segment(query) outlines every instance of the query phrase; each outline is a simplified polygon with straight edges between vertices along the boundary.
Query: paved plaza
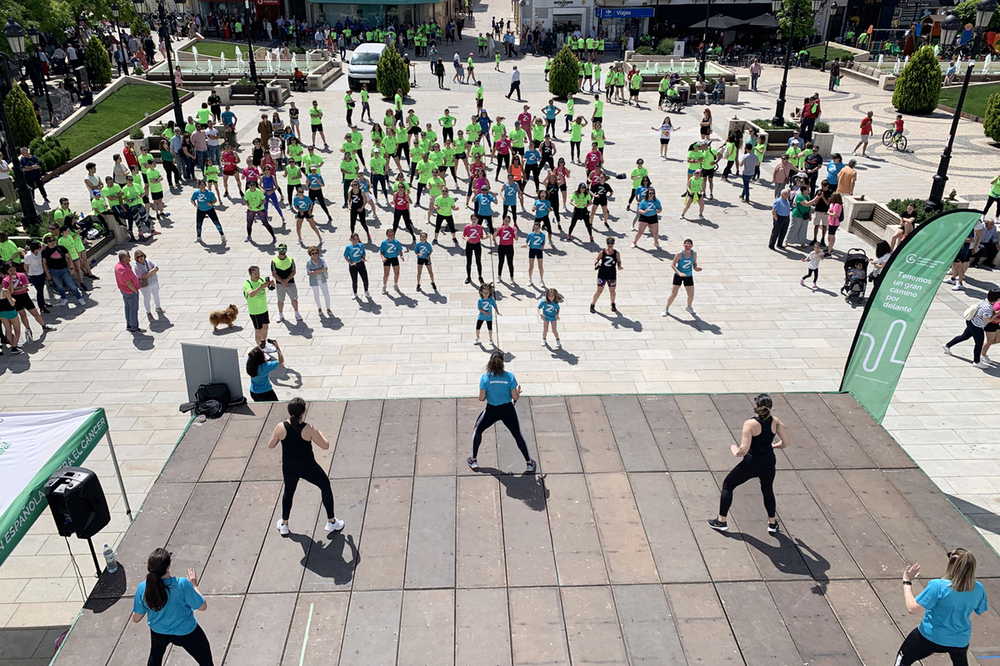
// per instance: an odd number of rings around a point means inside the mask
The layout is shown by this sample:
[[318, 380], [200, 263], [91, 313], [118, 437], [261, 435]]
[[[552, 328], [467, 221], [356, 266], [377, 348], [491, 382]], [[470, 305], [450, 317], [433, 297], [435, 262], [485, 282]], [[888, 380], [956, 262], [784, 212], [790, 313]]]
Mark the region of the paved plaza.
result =
[[[818, 291], [799, 287], [802, 254], [769, 252], [772, 160], [765, 164], [749, 205], [738, 202], [738, 186], [718, 182], [704, 220], [681, 220], [685, 146], [697, 137], [701, 106], [672, 117], [678, 127], [667, 161], [658, 158], [655, 93], [644, 93], [641, 110], [615, 103], [605, 106], [608, 168], [627, 173], [643, 157], [664, 208], [660, 230], [664, 251], [654, 251], [648, 235], [637, 249], [629, 249], [628, 180], [613, 180], [612, 229], [623, 258], [616, 315], [604, 294], [595, 316], [587, 311], [595, 287], [594, 244], [558, 240], [546, 257], [545, 282], [565, 296], [561, 314], [562, 350], [539, 347], [541, 326], [536, 309], [542, 291], [527, 282], [527, 249], [515, 250], [516, 285], [499, 285], [497, 341], [528, 397], [621, 394], [803, 392], [836, 391], [861, 311], [846, 304], [838, 292], [844, 278], [840, 261], [823, 261]], [[160, 268], [161, 297], [165, 311], [143, 336], [127, 334], [110, 256], [94, 268], [101, 277], [86, 308], [55, 307], [50, 318], [60, 329], [24, 346], [27, 354], [0, 362], [0, 397], [4, 410], [62, 409], [94, 404], [105, 407], [133, 509], [142, 504], [190, 420], [177, 407], [187, 400], [180, 353], [181, 341], [248, 349], [254, 340], [241, 291], [248, 265], [267, 266], [274, 248], [243, 242], [245, 206], [233, 198], [220, 213], [229, 238], [225, 247], [209, 225], [205, 245], [196, 244], [189, 186], [164, 198], [172, 216], [160, 236], [142, 247]], [[350, 297], [348, 270], [340, 261], [349, 223], [336, 177], [327, 175], [333, 225], [324, 225], [334, 316], [318, 318], [304, 277], [299, 282], [303, 324], [271, 325], [285, 353], [287, 367], [273, 376], [281, 400], [297, 395], [311, 401], [474, 397], [490, 348], [473, 345], [477, 293], [465, 281], [464, 253], [446, 243], [436, 248], [434, 263], [439, 294], [417, 293], [413, 257], [403, 263], [400, 294], [381, 295], [381, 271], [370, 262], [373, 302], [360, 305]], [[1000, 390], [1000, 369], [983, 371], [971, 367], [971, 346], [956, 346], [957, 357], [942, 356], [939, 344], [961, 331], [963, 309], [996, 282], [991, 271], [973, 269], [965, 293], [943, 289], [928, 313], [884, 422], [886, 429], [995, 547], [1000, 546], [1000, 453], [992, 426]], [[0, 628], [66, 626], [78, 615], [83, 599], [66, 546], [44, 515], [0, 569]], [[860, 161], [857, 191], [879, 200], [925, 196], [949, 127], [943, 113], [926, 119], [907, 119], [912, 153]], [[839, 134], [834, 148], [846, 156], [855, 145], [857, 122], [871, 108], [880, 122], [892, 119], [891, 94], [845, 77], [842, 93], [825, 93], [825, 76], [796, 68], [789, 74], [789, 103], [819, 89], [826, 119]], [[491, 63], [479, 64], [489, 113], [512, 121], [522, 105], [505, 99], [512, 64], [523, 70], [522, 91], [534, 114], [548, 102], [542, 59], [529, 56], [494, 71]], [[981, 203], [997, 161], [978, 124], [962, 121], [948, 186]], [[422, 60], [407, 104], [426, 124], [448, 108], [462, 119], [475, 112], [474, 86], [453, 84], [441, 91]], [[683, 295], [666, 318], [660, 316], [672, 282], [669, 264], [685, 238], [693, 239], [703, 271], [696, 276], [695, 316], [683, 312]], [[713, 107], [716, 137], [729, 117], [764, 118], [772, 116], [781, 70], [768, 67], [758, 93], [743, 92], [737, 107]], [[100, 444], [85, 465], [101, 474], [115, 517], [99, 543], [117, 543], [127, 524], [106, 445]], [[345, 129], [342, 98], [348, 82], [342, 77], [324, 92], [292, 95], [303, 110], [316, 98], [325, 111], [328, 142], [337, 147]], [[51, 182], [51, 197], [68, 196], [76, 210], [86, 209], [82, 166]], [[242, 311], [236, 328], [213, 333], [207, 314], [233, 303]], [[239, 106], [240, 142], [248, 146], [263, 108]], [[88, 593], [93, 582], [86, 543], [71, 538]], [[290, 230], [277, 231], [302, 271], [307, 257]], [[114, 147], [94, 156], [101, 175], [109, 173]], [[372, 235], [380, 240], [392, 212], [382, 207]], [[860, 239], [841, 233], [836, 250], [866, 246]], [[557, 156], [569, 157], [568, 134], [559, 133]], [[373, 96], [373, 116], [378, 120], [390, 104]], [[496, 254], [486, 253], [485, 278], [493, 280]], [[208, 98], [201, 91], [185, 107], [185, 116]], [[321, 151], [332, 175], [340, 154]], [[414, 212], [419, 228], [430, 229], [423, 206]], [[583, 167], [572, 164], [571, 184], [583, 179]], [[462, 55], [475, 48], [467, 28]], [[590, 117], [589, 104], [579, 101], [576, 111]]]
[[[518, 413], [540, 474], [523, 476], [523, 461], [503, 426], [488, 430], [475, 473], [463, 463], [480, 404], [470, 399], [372, 400], [315, 403], [307, 419], [331, 439], [331, 450], [317, 454], [332, 480], [338, 516], [347, 523], [342, 533], [327, 533], [317, 490], [300, 484], [285, 538], [273, 528], [281, 510], [280, 452], [266, 447], [274, 426], [288, 417], [285, 405], [254, 404], [188, 432], [150, 492], [151, 511], [142, 513], [119, 547], [120, 572], [104, 575], [55, 666], [140, 664], [148, 651], [148, 629], [128, 621], [136, 585], [144, 579], [146, 557], [157, 546], [174, 552], [173, 573], [196, 568], [209, 608], [198, 616], [210, 638], [215, 663], [329, 666], [595, 664], [620, 665], [738, 664], [887, 665], [917, 620], [903, 609], [898, 575], [907, 561], [924, 561], [927, 579], [943, 574], [946, 552], [960, 543], [980, 554], [977, 576], [992, 594], [1000, 594], [1000, 560], [892, 439], [848, 395], [776, 394], [774, 408], [798, 439], [778, 456], [775, 487], [783, 531], [770, 536], [756, 483], [737, 489], [728, 534], [714, 532], [705, 522], [717, 512], [720, 482], [734, 464], [729, 450], [753, 405], [748, 395], [534, 397], [518, 402]], [[975, 620], [971, 657], [1000, 655], [1000, 616], [993, 610]], [[191, 662], [175, 647], [167, 663]]]

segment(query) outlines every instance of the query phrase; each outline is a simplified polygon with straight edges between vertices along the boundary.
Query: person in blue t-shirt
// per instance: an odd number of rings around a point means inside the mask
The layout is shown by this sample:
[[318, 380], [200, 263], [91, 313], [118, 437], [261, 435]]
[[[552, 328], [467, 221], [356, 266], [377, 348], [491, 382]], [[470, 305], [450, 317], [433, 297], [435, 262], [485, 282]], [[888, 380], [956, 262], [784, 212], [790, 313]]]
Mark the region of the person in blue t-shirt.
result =
[[479, 400], [488, 404], [477, 420], [473, 440], [472, 456], [467, 459], [467, 464], [474, 471], [479, 469], [477, 457], [483, 433], [498, 421], [502, 421], [511, 433], [526, 462], [526, 474], [534, 474], [538, 464], [530, 457], [527, 446], [521, 432], [514, 404], [521, 394], [521, 388], [513, 374], [504, 370], [504, 353], [497, 350], [492, 353], [479, 385]]
[[537, 194], [537, 198], [532, 207], [535, 217], [535, 221], [540, 224], [546, 231], [549, 237], [549, 242], [551, 248], [552, 246], [552, 232], [549, 214], [552, 209], [551, 203], [548, 199], [544, 197], [543, 193], [540, 189]]
[[497, 197], [490, 190], [488, 182], [479, 193], [473, 198], [476, 205], [476, 214], [480, 224], [485, 224], [490, 234], [494, 234], [494, 229], [492, 223], [492, 218], [493, 214], [492, 205], [497, 202]]
[[512, 174], [508, 174], [507, 181], [503, 186], [503, 217], [510, 216], [512, 220], [517, 218], [517, 203], [523, 196]]
[[965, 666], [969, 663], [967, 653], [971, 638], [971, 613], [982, 615], [989, 610], [985, 587], [975, 579], [976, 559], [972, 553], [962, 548], [957, 548], [947, 554], [948, 560], [945, 577], [928, 581], [922, 592], [914, 598], [912, 583], [919, 575], [920, 565], [914, 564], [907, 567], [903, 574], [903, 590], [907, 611], [911, 614], [923, 613], [923, 620], [906, 638], [900, 648], [895, 662], [896, 666], [908, 666], [935, 653], [948, 653], [953, 665]]
[[544, 348], [547, 344], [547, 336], [550, 325], [555, 338], [557, 348], [561, 349], [561, 344], [557, 327], [557, 322], [559, 319], [560, 303], [562, 299], [557, 290], [553, 288], [546, 289], [545, 298], [539, 302], [538, 308], [539, 314], [543, 322], [543, 334], [541, 344]]
[[386, 239], [380, 244], [379, 253], [383, 263], [384, 272], [382, 293], [387, 294], [387, 284], [391, 267], [394, 274], [394, 286], [397, 292], [399, 291], [398, 281], [400, 272], [399, 262], [404, 260], [403, 253], [403, 246], [399, 241], [395, 239], [395, 233], [393, 229], [386, 229]]
[[346, 246], [343, 255], [346, 261], [349, 265], [349, 271], [352, 283], [354, 297], [358, 299], [358, 278], [361, 277], [363, 284], [365, 298], [370, 300], [369, 287], [369, 280], [365, 264], [366, 260], [366, 250], [363, 244], [361, 244], [360, 237], [357, 233], [352, 233], [350, 237], [350, 244]]
[[500, 314], [497, 308], [492, 284], [482, 284], [479, 289], [479, 298], [477, 304], [478, 316], [476, 326], [476, 336], [474, 344], [480, 344], [480, 332], [484, 321], [487, 325], [489, 340], [492, 347], [493, 344], [493, 320], [494, 312], [498, 317]]
[[223, 245], [227, 241], [217, 214], [214, 208], [217, 204], [217, 200], [216, 195], [207, 189], [207, 184], [205, 180], [198, 181], [198, 189], [192, 194], [191, 199], [192, 204], [196, 209], [196, 235], [198, 243], [202, 241], [201, 236], [204, 218], [207, 217], [211, 219], [220, 235]]
[[540, 188], [539, 179], [541, 168], [541, 152], [539, 149], [539, 142], [533, 140], [524, 154], [524, 180], [526, 181], [530, 178], [533, 180], [536, 190]]
[[527, 235], [526, 241], [524, 247], [528, 247], [529, 265], [528, 273], [529, 277], [529, 284], [533, 284], [532, 277], [534, 267], [537, 260], [541, 284], [544, 288], [543, 251], [546, 239], [546, 235], [541, 229], [541, 223], [536, 221], [533, 226], [532, 232]]
[[213, 666], [210, 642], [192, 612], [206, 610], [207, 602], [198, 590], [196, 572], [190, 568], [185, 579], [170, 576], [171, 554], [163, 548], [157, 548], [148, 556], [146, 580], [138, 584], [134, 597], [131, 621], [139, 624], [145, 615], [150, 631], [150, 652], [147, 665], [161, 665], [168, 645], [173, 644], [184, 649], [201, 666]]
[[[277, 402], [278, 398], [269, 379], [269, 374], [284, 362], [283, 355], [277, 342], [273, 340], [269, 341], [266, 340], [259, 346], [253, 347], [248, 354], [246, 360], [246, 372], [251, 378], [250, 396], [256, 402]], [[269, 342], [274, 346], [277, 357], [270, 356], [263, 351], [264, 346]]]
[[313, 216], [314, 201], [306, 195], [302, 186], [299, 184], [296, 188], [296, 194], [292, 201], [292, 207], [296, 214], [296, 232], [300, 246], [305, 247], [302, 237], [302, 221], [306, 220], [319, 238], [319, 244], [322, 245], [322, 237], [319, 231]]
[[648, 227], [654, 242], [654, 248], [660, 249], [658, 230], [658, 214], [662, 209], [662, 205], [656, 197], [656, 193], [654, 188], [650, 187], [644, 192], [644, 198], [639, 201], [637, 206], [638, 214], [638, 226], [636, 234], [632, 243], [633, 248], [637, 247], [637, 243]]
[[417, 257], [417, 291], [421, 291], [420, 280], [425, 265], [431, 281], [432, 288], [436, 293], [437, 289], [434, 279], [433, 270], [431, 264], [431, 255], [434, 250], [433, 246], [427, 242], [428, 236], [427, 232], [423, 231], [420, 234], [420, 242], [416, 243], [414, 247], [414, 252]]

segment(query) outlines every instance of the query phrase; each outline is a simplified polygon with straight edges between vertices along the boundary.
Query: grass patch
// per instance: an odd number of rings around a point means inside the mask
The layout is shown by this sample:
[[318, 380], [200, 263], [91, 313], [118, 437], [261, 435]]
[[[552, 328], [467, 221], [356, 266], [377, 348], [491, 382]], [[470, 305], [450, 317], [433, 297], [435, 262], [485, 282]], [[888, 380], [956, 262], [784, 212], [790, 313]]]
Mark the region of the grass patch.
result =
[[150, 114], [172, 102], [171, 89], [158, 86], [138, 85], [126, 85], [98, 104], [88, 113], [58, 137], [62, 145], [70, 149], [71, 157], [76, 157], [143, 119], [146, 113]]
[[[837, 58], [840, 58], [841, 62], [851, 62], [855, 59], [853, 53], [836, 47], [831, 45], [828, 49], [827, 54], [827, 61], [831, 62]], [[806, 49], [809, 55], [811, 61], [822, 62], [824, 47], [823, 43]]]
[[188, 52], [192, 52], [192, 47], [197, 47], [199, 55], [218, 57], [223, 55], [230, 60], [236, 60], [236, 47], [239, 45], [244, 58], [248, 58], [248, 50], [246, 44], [240, 44], [223, 42], [205, 41], [201, 41], [184, 48], [183, 51]]
[[[981, 118], [985, 116], [988, 100], [991, 95], [1000, 91], [1000, 82], [980, 85], [970, 85], [963, 104], [963, 112], [977, 116]], [[952, 86], [954, 87], [943, 88], [940, 95], [940, 103], [952, 108], [956, 107], [961, 90], [961, 86]]]

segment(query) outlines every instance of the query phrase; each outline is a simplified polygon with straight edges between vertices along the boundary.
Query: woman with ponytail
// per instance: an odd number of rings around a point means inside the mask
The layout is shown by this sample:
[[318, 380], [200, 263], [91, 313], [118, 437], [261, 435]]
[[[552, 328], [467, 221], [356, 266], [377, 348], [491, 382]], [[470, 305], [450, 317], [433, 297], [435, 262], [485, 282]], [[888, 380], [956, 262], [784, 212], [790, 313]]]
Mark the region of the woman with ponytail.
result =
[[188, 569], [187, 578], [175, 578], [170, 575], [171, 553], [162, 548], [156, 548], [148, 558], [146, 580], [138, 585], [134, 599], [132, 621], [138, 624], [145, 616], [150, 629], [151, 643], [147, 666], [160, 666], [167, 648], [172, 643], [189, 653], [199, 666], [213, 666], [211, 648], [206, 635], [195, 619], [193, 612], [205, 610], [208, 604], [197, 588], [197, 577], [194, 569]]
[[305, 422], [306, 402], [300, 397], [295, 397], [287, 405], [289, 419], [275, 427], [268, 445], [269, 450], [275, 448], [280, 441], [282, 445], [282, 471], [284, 483], [284, 492], [282, 500], [282, 516], [276, 524], [279, 533], [284, 536], [290, 533], [288, 521], [298, 480], [302, 479], [320, 488], [322, 500], [328, 519], [325, 528], [327, 532], [338, 532], [344, 529], [345, 523], [335, 517], [333, 493], [327, 472], [316, 462], [312, 447], [312, 443], [324, 450], [329, 449], [329, 441], [318, 428]]
[[[776, 459], [773, 449], [785, 449], [789, 443], [788, 435], [783, 423], [771, 414], [772, 400], [768, 394], [760, 394], [754, 400], [755, 417], [743, 423], [741, 445], [730, 445], [733, 455], [743, 459], [724, 479], [718, 517], [708, 521], [709, 527], [723, 532], [728, 530], [727, 515], [731, 505], [735, 488], [754, 478], [759, 480], [768, 518], [767, 529], [770, 534], [778, 533], [775, 496], [772, 488], [775, 475]], [[775, 434], [779, 439], [774, 442]]]
[[472, 456], [466, 462], [473, 471], [478, 470], [477, 454], [480, 447], [483, 433], [498, 421], [502, 421], [511, 433], [526, 462], [526, 474], [534, 474], [538, 464], [530, 457], [525, 440], [522, 435], [514, 404], [520, 396], [521, 389], [514, 375], [504, 370], [504, 353], [499, 351], [494, 351], [481, 378], [479, 388], [479, 400], [488, 404], [477, 420], [474, 431]]
[[988, 601], [984, 585], [975, 579], [977, 561], [972, 553], [962, 548], [957, 548], [947, 553], [948, 561], [945, 577], [928, 581], [921, 593], [914, 597], [912, 583], [919, 576], [920, 564], [914, 564], [907, 567], [903, 574], [903, 592], [908, 614], [924, 613], [922, 621], [905, 639], [898, 653], [894, 666], [908, 666], [935, 653], [948, 653], [954, 666], [968, 666], [967, 652], [971, 638], [971, 613], [981, 615], [988, 611]]

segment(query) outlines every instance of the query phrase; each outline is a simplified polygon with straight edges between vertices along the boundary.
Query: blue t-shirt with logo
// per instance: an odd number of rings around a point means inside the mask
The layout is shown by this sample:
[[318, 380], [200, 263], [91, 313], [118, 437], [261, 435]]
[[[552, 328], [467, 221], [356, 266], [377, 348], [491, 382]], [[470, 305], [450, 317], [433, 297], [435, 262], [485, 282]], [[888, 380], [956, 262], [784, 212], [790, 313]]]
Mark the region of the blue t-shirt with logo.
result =
[[414, 251], [417, 257], [421, 259], [428, 259], [433, 251], [433, 248], [431, 244], [426, 242], [419, 242], [414, 246]]
[[476, 195], [475, 199], [477, 206], [477, 215], [486, 216], [492, 216], [492, 203], [496, 203], [496, 198], [491, 192], [490, 194], [483, 192]]
[[839, 173], [846, 165], [842, 162], [839, 163], [831, 160], [827, 166], [828, 175], [826, 180], [833, 186], [837, 186]]
[[486, 401], [488, 405], [500, 405], [512, 402], [511, 393], [518, 385], [517, 381], [512, 373], [506, 371], [498, 376], [492, 375], [488, 373], [483, 374], [480, 381], [480, 390], [485, 390], [486, 394]]
[[677, 267], [678, 272], [686, 276], [691, 276], [692, 274], [694, 262], [694, 253], [692, 250], [691, 256], [685, 256], [684, 252], [682, 251], [678, 260]]
[[226, 111], [221, 114], [222, 121], [226, 125], [233, 125], [236, 120], [236, 114], [230, 111]]
[[547, 119], [552, 120], [556, 118], [556, 114], [557, 108], [553, 104], [548, 106], [544, 107], [545, 115]]
[[541, 158], [540, 150], [535, 149], [530, 149], [524, 153], [524, 159], [526, 165], [534, 165], [538, 164]]
[[323, 187], [324, 183], [323, 177], [319, 174], [310, 173], [306, 177], [308, 184], [309, 189], [320, 189]]
[[644, 199], [638, 203], [638, 210], [641, 216], [653, 216], [663, 209], [658, 199], [655, 198], [651, 200]]
[[988, 603], [985, 589], [981, 582], [976, 582], [972, 590], [965, 592], [956, 592], [951, 587], [951, 581], [944, 579], [935, 579], [927, 582], [926, 587], [916, 598], [917, 603], [924, 607], [925, 611], [919, 628], [920, 633], [929, 641], [948, 647], [966, 647], [971, 641], [971, 626], [970, 615], [974, 612], [980, 615], [988, 611]]
[[396, 239], [388, 240], [390, 239], [384, 239], [380, 245], [380, 253], [387, 259], [397, 258], [402, 251], [402, 244]]
[[191, 201], [196, 202], [198, 210], [203, 211], [208, 211], [212, 209], [212, 205], [216, 200], [215, 194], [207, 190], [203, 192], [200, 190], [196, 190], [191, 197]]
[[146, 615], [149, 628], [155, 633], [177, 636], [191, 634], [198, 626], [192, 611], [201, 607], [206, 601], [187, 578], [170, 577], [162, 580], [167, 589], [167, 601], [165, 606], [158, 611], [154, 611], [147, 606], [144, 599], [146, 581], [140, 582], [135, 593], [132, 612]]
[[517, 203], [518, 187], [516, 183], [512, 184], [506, 183], [503, 187], [503, 204], [507, 206], [516, 206]]
[[543, 249], [545, 244], [546, 237], [544, 232], [530, 232], [527, 237], [527, 244], [530, 249]]
[[538, 199], [535, 203], [535, 215], [536, 219], [540, 219], [546, 217], [549, 213], [551, 209], [551, 203], [546, 199]]
[[303, 212], [308, 211], [313, 204], [312, 199], [305, 195], [301, 196], [296, 195], [293, 200], [293, 207], [297, 210]]
[[[478, 298], [477, 308], [480, 311], [477, 319], [485, 321], [493, 321], [493, 313], [496, 307], [495, 299], [491, 297], [488, 299]], [[487, 314], [484, 314], [484, 310]]]
[[539, 303], [538, 308], [543, 314], [545, 321], [555, 321], [560, 309], [560, 305], [555, 302], [550, 302], [543, 300]]
[[364, 259], [366, 252], [364, 245], [359, 243], [357, 244], [350, 244], [345, 247], [343, 256], [353, 263], [356, 263]]

